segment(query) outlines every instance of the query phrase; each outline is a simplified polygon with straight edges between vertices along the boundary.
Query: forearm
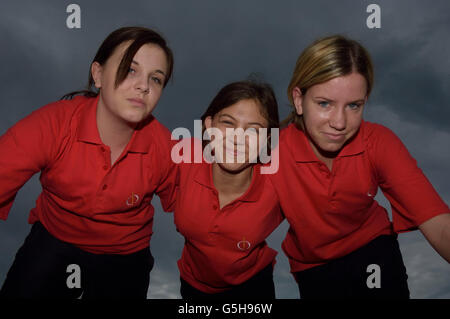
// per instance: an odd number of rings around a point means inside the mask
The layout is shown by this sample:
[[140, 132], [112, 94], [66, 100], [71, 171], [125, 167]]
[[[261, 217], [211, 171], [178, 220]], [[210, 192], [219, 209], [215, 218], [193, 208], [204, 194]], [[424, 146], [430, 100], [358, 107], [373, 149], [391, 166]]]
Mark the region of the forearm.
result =
[[439, 241], [437, 250], [446, 261], [450, 263], [450, 222], [447, 222], [446, 226], [442, 229], [441, 237]]
[[446, 261], [450, 263], [450, 214], [441, 214], [427, 221], [421, 225], [419, 227], [422, 232], [426, 238], [432, 246]]

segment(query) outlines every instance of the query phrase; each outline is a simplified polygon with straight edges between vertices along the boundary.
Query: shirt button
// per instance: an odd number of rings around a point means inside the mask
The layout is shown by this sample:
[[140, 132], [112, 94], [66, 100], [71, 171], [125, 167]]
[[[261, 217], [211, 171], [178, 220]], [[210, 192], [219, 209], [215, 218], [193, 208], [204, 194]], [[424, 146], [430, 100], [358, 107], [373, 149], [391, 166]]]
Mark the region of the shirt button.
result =
[[213, 209], [216, 210], [217, 210], [218, 206], [217, 205], [213, 205]]
[[105, 190], [107, 189], [107, 185], [105, 185], [107, 184], [103, 185], [102, 189]]
[[103, 167], [103, 170], [107, 170], [108, 168], [107, 164], [106, 166], [105, 164]]
[[101, 152], [105, 152], [107, 150], [103, 147], [101, 147]]

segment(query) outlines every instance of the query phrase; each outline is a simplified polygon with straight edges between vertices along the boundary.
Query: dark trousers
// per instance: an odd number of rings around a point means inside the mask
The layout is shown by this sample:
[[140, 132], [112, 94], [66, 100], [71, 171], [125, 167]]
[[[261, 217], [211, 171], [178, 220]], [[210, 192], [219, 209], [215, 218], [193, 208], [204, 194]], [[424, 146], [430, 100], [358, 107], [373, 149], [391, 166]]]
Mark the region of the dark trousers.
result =
[[322, 265], [302, 271], [294, 273], [299, 289], [301, 299], [356, 299], [360, 298], [367, 299], [371, 298], [392, 299], [409, 299], [406, 269], [403, 262], [396, 236], [382, 235], [350, 254]]
[[262, 299], [268, 300], [275, 299], [275, 289], [273, 279], [273, 268], [272, 264], [268, 264], [264, 269], [245, 282], [226, 291], [218, 293], [205, 293], [193, 287], [180, 277], [181, 285], [180, 292], [183, 299], [190, 300], [204, 300], [209, 301], [232, 300], [243, 300]]
[[118, 298], [146, 299], [150, 273], [153, 266], [153, 258], [149, 248], [128, 255], [108, 254], [93, 254], [82, 250], [68, 243], [59, 240], [48, 233], [41, 223], [35, 223], [21, 248], [18, 251], [0, 292], [0, 298], [4, 299], [31, 298], [54, 298], [63, 299], [80, 298], [85, 299]]

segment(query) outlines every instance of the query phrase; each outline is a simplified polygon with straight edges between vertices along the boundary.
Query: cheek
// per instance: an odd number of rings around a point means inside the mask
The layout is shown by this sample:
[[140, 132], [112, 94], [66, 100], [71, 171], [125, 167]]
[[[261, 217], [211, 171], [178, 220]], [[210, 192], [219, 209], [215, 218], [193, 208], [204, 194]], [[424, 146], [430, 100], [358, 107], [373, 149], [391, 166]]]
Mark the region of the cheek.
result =
[[125, 79], [124, 81], [117, 86], [117, 88], [113, 87], [115, 86], [115, 81], [111, 81], [110, 84], [110, 89], [114, 91], [114, 93], [118, 93], [122, 94], [125, 93], [129, 93], [132, 87], [133, 87], [132, 80], [128, 79]]
[[351, 130], [354, 131], [358, 130], [361, 124], [362, 120], [362, 113], [358, 114], [352, 114], [352, 115], [348, 117], [350, 126], [351, 126]]
[[303, 121], [308, 131], [311, 132], [319, 128], [328, 122], [328, 118], [326, 113], [324, 112], [319, 112], [314, 111], [310, 112], [305, 112], [303, 116]]

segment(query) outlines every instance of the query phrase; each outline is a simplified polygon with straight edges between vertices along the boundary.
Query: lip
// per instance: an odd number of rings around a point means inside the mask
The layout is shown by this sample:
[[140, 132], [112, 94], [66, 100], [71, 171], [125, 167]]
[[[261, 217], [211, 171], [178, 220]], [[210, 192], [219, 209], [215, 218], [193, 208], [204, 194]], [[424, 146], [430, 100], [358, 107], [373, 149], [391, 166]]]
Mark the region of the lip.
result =
[[237, 145], [233, 148], [235, 149], [232, 149], [225, 147], [226, 153], [230, 153], [228, 154], [236, 156], [239, 154], [244, 154], [245, 156], [245, 152], [240, 152], [238, 151], [238, 147]]
[[338, 141], [345, 138], [345, 134], [336, 134], [323, 132], [323, 134], [329, 138], [329, 139]]
[[128, 98], [130, 99], [126, 99], [134, 105], [142, 107], [146, 106], [145, 105], [145, 103], [143, 99], [137, 98]]

